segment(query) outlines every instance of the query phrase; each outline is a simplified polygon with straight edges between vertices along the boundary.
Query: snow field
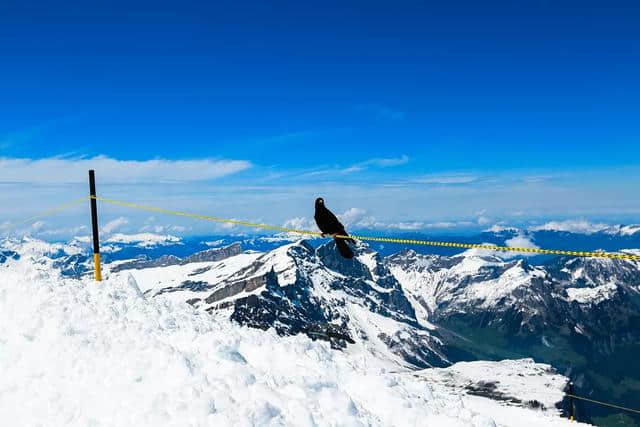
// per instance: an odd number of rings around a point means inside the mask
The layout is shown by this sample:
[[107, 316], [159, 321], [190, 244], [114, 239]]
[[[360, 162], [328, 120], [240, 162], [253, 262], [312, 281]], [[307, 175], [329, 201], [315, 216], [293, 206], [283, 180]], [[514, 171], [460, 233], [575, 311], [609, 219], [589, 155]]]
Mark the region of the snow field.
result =
[[[372, 425], [486, 425], [490, 420], [463, 408], [459, 399], [436, 400], [426, 383], [370, 369], [366, 373], [343, 353], [331, 350], [326, 343], [314, 342], [303, 336], [280, 338], [275, 333], [248, 329], [194, 310], [189, 305], [160, 298], [144, 299], [134, 279], [99, 282], [63, 279], [46, 265], [38, 265], [23, 259], [0, 269], [0, 425], [108, 426], [331, 425], [349, 426]], [[476, 423], [479, 416], [484, 424]]]

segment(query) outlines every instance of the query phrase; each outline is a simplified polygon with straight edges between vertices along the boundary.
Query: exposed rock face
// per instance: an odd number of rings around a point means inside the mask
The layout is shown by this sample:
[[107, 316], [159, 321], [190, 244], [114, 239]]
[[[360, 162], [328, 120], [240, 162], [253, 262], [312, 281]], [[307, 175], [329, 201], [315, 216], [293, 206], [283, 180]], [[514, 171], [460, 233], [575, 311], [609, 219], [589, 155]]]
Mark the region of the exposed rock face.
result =
[[358, 341], [392, 354], [403, 364], [422, 367], [431, 366], [444, 366], [448, 363], [437, 334], [418, 321], [413, 308], [399, 283], [377, 254], [361, 243], [354, 248], [356, 255], [353, 259], [345, 259], [338, 254], [335, 243], [331, 242], [314, 249], [305, 240], [281, 247], [265, 254], [219, 283], [211, 284], [207, 297], [190, 299], [190, 303], [210, 311], [232, 309], [231, 318], [246, 325], [263, 329], [274, 328], [280, 334], [308, 333], [309, 337], [329, 340], [334, 347], [341, 347]]
[[16, 260], [20, 259], [20, 255], [18, 253], [11, 250], [1, 250], [0, 253], [0, 264], [5, 263], [8, 259], [12, 259]]

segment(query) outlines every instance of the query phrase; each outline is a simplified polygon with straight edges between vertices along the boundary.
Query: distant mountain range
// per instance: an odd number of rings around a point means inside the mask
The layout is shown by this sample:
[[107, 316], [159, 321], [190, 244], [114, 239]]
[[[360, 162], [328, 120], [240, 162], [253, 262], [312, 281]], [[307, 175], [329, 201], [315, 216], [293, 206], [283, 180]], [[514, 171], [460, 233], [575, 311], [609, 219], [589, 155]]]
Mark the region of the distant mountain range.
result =
[[[369, 236], [396, 237], [420, 240], [440, 240], [464, 243], [487, 243], [505, 246], [526, 246], [552, 249], [593, 251], [597, 250], [616, 251], [625, 249], [640, 248], [640, 225], [615, 225], [595, 224], [584, 221], [553, 221], [543, 225], [527, 228], [508, 227], [500, 225], [495, 225], [480, 233], [460, 235], [451, 234], [443, 235], [418, 232], [405, 232], [388, 235], [380, 230], [351, 230], [355, 234]], [[127, 235], [117, 233], [106, 237], [101, 245], [104, 256], [107, 260], [119, 260], [140, 257], [154, 259], [164, 255], [185, 257], [204, 250], [240, 242], [244, 250], [268, 251], [288, 242], [293, 242], [305, 237], [290, 233], [284, 233], [268, 236], [230, 235], [193, 236], [181, 238], [176, 236], [147, 233]], [[464, 250], [449, 247], [427, 246], [416, 246], [411, 248], [420, 253], [452, 256]], [[390, 243], [368, 242], [370, 248], [384, 257], [401, 251], [405, 247]], [[72, 239], [72, 244], [83, 247], [89, 244], [89, 237]], [[547, 262], [549, 257], [528, 257], [531, 263], [535, 264]], [[308, 239], [309, 244], [316, 247], [322, 243], [324, 239]]]

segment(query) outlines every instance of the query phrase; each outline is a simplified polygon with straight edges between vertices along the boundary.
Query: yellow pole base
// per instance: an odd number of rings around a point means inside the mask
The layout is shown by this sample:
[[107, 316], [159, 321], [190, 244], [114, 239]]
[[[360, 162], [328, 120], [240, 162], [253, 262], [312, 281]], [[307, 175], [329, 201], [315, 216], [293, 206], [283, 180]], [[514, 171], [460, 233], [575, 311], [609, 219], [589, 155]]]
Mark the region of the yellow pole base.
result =
[[94, 253], [94, 257], [95, 275], [95, 280], [98, 281], [102, 281], [101, 269], [100, 254], [98, 253]]

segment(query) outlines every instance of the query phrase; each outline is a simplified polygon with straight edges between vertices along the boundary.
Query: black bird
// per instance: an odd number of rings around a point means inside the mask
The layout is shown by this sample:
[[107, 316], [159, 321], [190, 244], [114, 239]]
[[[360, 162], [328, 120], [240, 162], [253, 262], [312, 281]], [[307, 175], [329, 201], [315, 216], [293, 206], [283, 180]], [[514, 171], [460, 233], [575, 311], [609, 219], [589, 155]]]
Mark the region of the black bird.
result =
[[324, 235], [331, 235], [333, 236], [340, 254], [345, 258], [353, 258], [354, 254], [346, 242], [355, 243], [355, 240], [349, 238], [347, 239], [334, 237], [337, 236], [348, 236], [348, 235], [344, 227], [333, 213], [325, 207], [324, 200], [323, 198], [317, 198], [315, 202], [315, 213], [314, 218], [318, 227]]

